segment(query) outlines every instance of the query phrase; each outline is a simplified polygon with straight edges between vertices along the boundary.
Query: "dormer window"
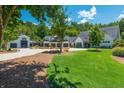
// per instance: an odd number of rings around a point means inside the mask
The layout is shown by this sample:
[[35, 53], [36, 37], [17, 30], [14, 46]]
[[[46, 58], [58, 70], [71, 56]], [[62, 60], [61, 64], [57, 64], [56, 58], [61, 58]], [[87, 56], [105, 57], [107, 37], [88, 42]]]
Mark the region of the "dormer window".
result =
[[26, 40], [26, 38], [22, 38], [22, 40]]

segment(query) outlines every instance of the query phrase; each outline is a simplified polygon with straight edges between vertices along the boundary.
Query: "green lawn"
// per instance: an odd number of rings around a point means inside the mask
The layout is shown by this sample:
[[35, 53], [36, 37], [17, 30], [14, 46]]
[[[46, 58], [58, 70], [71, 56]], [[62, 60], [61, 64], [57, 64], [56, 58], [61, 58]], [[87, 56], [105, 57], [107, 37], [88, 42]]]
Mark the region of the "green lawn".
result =
[[69, 55], [57, 55], [53, 58], [52, 62], [47, 70], [48, 74], [48, 79], [50, 87], [88, 87], [93, 88], [91, 87], [97, 88], [102, 87], [100, 88], [117, 87], [124, 87], [124, 65], [119, 63], [111, 58], [111, 50], [107, 49], [105, 49], [100, 52], [86, 51], [84, 51], [74, 52]]

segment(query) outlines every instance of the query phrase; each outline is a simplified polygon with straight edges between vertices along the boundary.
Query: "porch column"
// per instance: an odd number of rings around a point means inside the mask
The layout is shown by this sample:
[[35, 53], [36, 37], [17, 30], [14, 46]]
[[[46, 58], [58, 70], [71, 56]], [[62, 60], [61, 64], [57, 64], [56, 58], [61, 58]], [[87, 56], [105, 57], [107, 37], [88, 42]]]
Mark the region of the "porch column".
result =
[[76, 43], [74, 43], [74, 48], [76, 48]]
[[45, 49], [45, 42], [43, 42], [43, 46]]
[[68, 43], [68, 49], [70, 46], [69, 41]]
[[55, 48], [57, 48], [57, 41], [55, 44]]

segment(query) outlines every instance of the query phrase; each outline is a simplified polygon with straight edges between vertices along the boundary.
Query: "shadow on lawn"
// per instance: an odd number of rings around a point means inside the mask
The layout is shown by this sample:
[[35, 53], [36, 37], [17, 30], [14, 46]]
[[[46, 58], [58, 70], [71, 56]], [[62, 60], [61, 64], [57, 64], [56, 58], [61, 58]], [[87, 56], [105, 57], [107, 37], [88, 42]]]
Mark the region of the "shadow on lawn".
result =
[[[10, 62], [8, 63], [0, 64], [0, 87], [7, 88], [36, 88], [45, 87], [45, 85], [44, 84], [46, 78], [45, 77], [39, 78], [35, 77], [35, 75], [37, 72], [42, 70], [41, 67], [41, 65], [42, 65], [43, 68], [43, 64], [36, 64], [28, 65], [23, 64], [22, 66], [22, 64], [20, 65], [16, 63], [12, 63]], [[43, 79], [44, 81], [42, 81]]]
[[89, 52], [102, 52], [102, 51], [98, 49], [95, 49], [91, 50], [86, 50]]
[[53, 54], [60, 54], [60, 51], [58, 50], [51, 50], [49, 51], [45, 51], [41, 53]]
[[74, 82], [74, 83], [70, 81], [65, 77], [60, 76], [60, 74], [65, 73], [63, 74], [67, 74], [70, 73], [70, 69], [67, 67], [63, 68], [65, 69], [61, 71], [57, 69], [59, 69], [59, 66], [55, 64], [53, 64], [54, 70], [56, 70], [49, 75], [48, 76], [47, 78], [49, 86], [52, 88], [75, 88], [78, 86], [76, 85], [81, 85], [81, 83], [79, 82]]

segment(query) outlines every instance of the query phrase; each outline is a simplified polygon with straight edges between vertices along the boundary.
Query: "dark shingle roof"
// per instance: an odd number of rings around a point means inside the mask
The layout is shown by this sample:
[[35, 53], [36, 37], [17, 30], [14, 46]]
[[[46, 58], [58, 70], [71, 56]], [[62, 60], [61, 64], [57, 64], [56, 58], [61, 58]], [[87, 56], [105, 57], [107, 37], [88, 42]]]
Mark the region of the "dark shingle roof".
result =
[[89, 39], [89, 32], [87, 31], [82, 31], [84, 32], [80, 32], [79, 37], [84, 41], [88, 41]]
[[114, 39], [118, 38], [119, 34], [118, 35], [119, 31], [120, 31], [118, 26], [115, 26], [111, 27], [107, 27], [101, 28], [101, 30], [110, 36]]
[[69, 44], [70, 43], [76, 42], [75, 41], [77, 37], [68, 37]]
[[[119, 37], [118, 36], [119, 31], [120, 31], [118, 26], [115, 26], [111, 27], [105, 27], [100, 29], [104, 32], [106, 33], [104, 34], [107, 34], [113, 38], [115, 39]], [[89, 40], [89, 32], [87, 31], [82, 31], [84, 32], [80, 32], [80, 34], [76, 37], [72, 37], [67, 36], [65, 39], [67, 38], [67, 42], [68, 40], [70, 44], [71, 43], [75, 42], [75, 41], [77, 38], [78, 37], [80, 37], [83, 41], [88, 42]], [[58, 40], [57, 37], [49, 36], [45, 36], [45, 39], [49, 41], [57, 41]]]

